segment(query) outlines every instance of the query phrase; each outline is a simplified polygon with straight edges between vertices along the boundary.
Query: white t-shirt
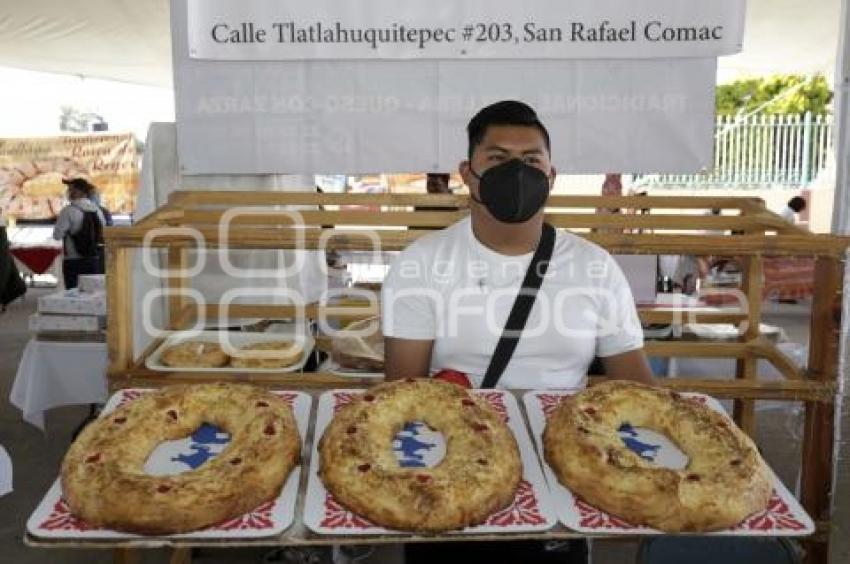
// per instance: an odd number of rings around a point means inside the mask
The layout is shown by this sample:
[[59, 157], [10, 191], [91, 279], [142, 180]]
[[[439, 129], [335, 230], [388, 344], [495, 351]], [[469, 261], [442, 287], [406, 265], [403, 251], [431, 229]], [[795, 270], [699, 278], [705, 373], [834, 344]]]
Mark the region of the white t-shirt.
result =
[[[514, 256], [501, 255], [480, 243], [474, 236], [469, 217], [447, 228], [422, 237], [403, 251], [392, 264], [382, 289], [382, 327], [384, 335], [404, 339], [435, 340], [430, 368], [433, 373], [445, 368], [465, 372], [476, 385], [480, 385], [533, 254]], [[518, 345], [499, 382], [502, 388], [558, 388], [579, 389], [585, 386], [587, 369], [594, 356], [610, 356], [643, 347], [643, 335], [629, 285], [618, 265], [605, 250], [571, 233], [558, 230], [552, 260]]]
[[796, 223], [796, 212], [790, 207], [786, 205], [780, 212], [779, 216], [788, 222], [793, 224]]

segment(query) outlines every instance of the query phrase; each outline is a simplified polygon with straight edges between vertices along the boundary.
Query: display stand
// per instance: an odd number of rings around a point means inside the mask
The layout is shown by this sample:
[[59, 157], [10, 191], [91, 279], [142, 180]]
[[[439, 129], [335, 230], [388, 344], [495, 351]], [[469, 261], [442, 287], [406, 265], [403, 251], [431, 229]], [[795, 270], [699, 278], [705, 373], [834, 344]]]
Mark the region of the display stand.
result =
[[[644, 324], [735, 323], [742, 331], [737, 342], [647, 341], [646, 354], [658, 357], [733, 358], [737, 363], [736, 373], [692, 380], [686, 376], [656, 381], [660, 385], [734, 400], [734, 418], [750, 436], [756, 431], [756, 400], [800, 401], [805, 405], [805, 428], [803, 437], [801, 502], [817, 524], [816, 534], [806, 540], [808, 562], [824, 563], [829, 541], [834, 421], [843, 265], [848, 238], [807, 233], [768, 211], [761, 200], [751, 198], [551, 196], [547, 204], [547, 221], [560, 228], [567, 228], [616, 254], [652, 254], [736, 257], [743, 269], [742, 293], [749, 307], [714, 311], [690, 308], [638, 309]], [[110, 389], [159, 386], [171, 383], [237, 379], [275, 388], [316, 389], [370, 384], [325, 373], [269, 374], [161, 373], [144, 368], [145, 357], [160, 343], [156, 341], [137, 359], [133, 353], [133, 329], [137, 313], [133, 299], [131, 267], [134, 253], [146, 245], [166, 251], [169, 271], [169, 325], [176, 329], [192, 324], [197, 318], [236, 317], [292, 318], [321, 316], [355, 318], [376, 314], [368, 308], [333, 308], [312, 303], [307, 306], [192, 304], [179, 292], [191, 287], [191, 278], [176, 273], [187, 266], [187, 253], [201, 241], [208, 248], [251, 249], [400, 250], [430, 230], [447, 226], [467, 215], [468, 197], [459, 195], [345, 194], [195, 191], [173, 193], [167, 204], [129, 228], [106, 228], [107, 252], [109, 379]], [[759, 334], [764, 256], [811, 256], [816, 260], [816, 289], [813, 297], [808, 368], [801, 370], [770, 341]], [[308, 534], [298, 522], [286, 534], [263, 542], [270, 545], [341, 543]], [[756, 364], [763, 358], [785, 377], [782, 381], [760, 381]], [[565, 538], [581, 536], [565, 529], [555, 529], [532, 538]], [[292, 206], [321, 206], [321, 211], [298, 211], [301, 226], [293, 227]], [[163, 543], [142, 540], [121, 544], [121, 550]], [[222, 231], [219, 223], [238, 209], [250, 212], [230, 217], [229, 229]], [[367, 206], [374, 211], [340, 210], [338, 206]], [[599, 214], [598, 209], [617, 209], [623, 213]], [[722, 209], [722, 215], [707, 214], [710, 209]]]

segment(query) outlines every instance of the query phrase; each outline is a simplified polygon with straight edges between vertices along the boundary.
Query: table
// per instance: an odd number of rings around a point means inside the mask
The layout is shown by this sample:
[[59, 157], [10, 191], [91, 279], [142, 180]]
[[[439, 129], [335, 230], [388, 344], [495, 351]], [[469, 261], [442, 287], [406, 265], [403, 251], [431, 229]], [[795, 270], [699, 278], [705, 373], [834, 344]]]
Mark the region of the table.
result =
[[58, 406], [103, 403], [107, 398], [106, 372], [107, 368], [107, 347], [105, 343], [72, 342], [48, 342], [31, 339], [26, 346], [11, 390], [10, 402], [21, 410], [25, 421], [44, 431], [44, 411]]

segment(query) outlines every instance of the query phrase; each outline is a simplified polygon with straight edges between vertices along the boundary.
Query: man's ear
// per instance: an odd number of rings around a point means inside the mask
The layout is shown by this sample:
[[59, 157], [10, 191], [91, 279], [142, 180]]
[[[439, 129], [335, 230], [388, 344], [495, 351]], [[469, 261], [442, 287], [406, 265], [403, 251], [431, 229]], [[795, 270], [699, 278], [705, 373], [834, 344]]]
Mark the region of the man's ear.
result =
[[471, 173], [470, 162], [469, 160], [465, 160], [460, 162], [458, 167], [458, 171], [465, 185], [468, 187], [470, 186], [472, 175]]
[[551, 173], [549, 179], [549, 190], [551, 191], [554, 187], [555, 179], [556, 181], [557, 172], [554, 166], [552, 166], [551, 169]]

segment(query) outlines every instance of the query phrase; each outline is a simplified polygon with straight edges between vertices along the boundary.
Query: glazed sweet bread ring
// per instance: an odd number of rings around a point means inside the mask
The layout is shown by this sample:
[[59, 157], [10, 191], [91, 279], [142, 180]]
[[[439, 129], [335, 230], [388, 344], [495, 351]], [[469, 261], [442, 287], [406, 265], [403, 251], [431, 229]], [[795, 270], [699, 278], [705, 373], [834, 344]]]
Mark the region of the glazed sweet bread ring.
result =
[[279, 340], [245, 345], [233, 352], [230, 362], [230, 367], [241, 368], [256, 368], [265, 369], [282, 368], [296, 364], [303, 354], [303, 347], [298, 342], [287, 340]]
[[[71, 511], [91, 525], [136, 533], [163, 534], [191, 531], [242, 515], [278, 495], [287, 477], [299, 460], [301, 441], [291, 408], [280, 398], [262, 389], [248, 385], [220, 383], [170, 386], [145, 395], [88, 425], [71, 446], [62, 463], [61, 480], [63, 495]], [[209, 423], [230, 433], [231, 441], [218, 456], [194, 470], [174, 475], [151, 476], [143, 469], [148, 456], [159, 443], [188, 436], [204, 423]]]
[[[500, 416], [487, 404], [456, 385], [432, 379], [416, 379], [382, 384], [368, 390], [361, 398], [342, 408], [327, 427], [319, 444], [321, 479], [338, 502], [375, 523], [388, 528], [421, 532], [440, 532], [477, 524], [512, 502], [522, 474], [522, 464], [514, 436]], [[391, 449], [392, 440], [405, 424], [420, 420], [443, 434], [446, 445], [446, 455], [437, 465], [429, 468], [402, 468]]]
[[[673, 392], [632, 382], [612, 381], [595, 386], [564, 400], [548, 419], [543, 438], [545, 459], [555, 472], [560, 482], [590, 503], [635, 525], [647, 525], [666, 532], [717, 530], [734, 526], [750, 515], [765, 508], [772, 492], [772, 476], [752, 441], [727, 418], [702, 404]], [[669, 437], [689, 459], [686, 468], [679, 470], [662, 467], [640, 457], [625, 446], [617, 432], [624, 423], [657, 431]]]

